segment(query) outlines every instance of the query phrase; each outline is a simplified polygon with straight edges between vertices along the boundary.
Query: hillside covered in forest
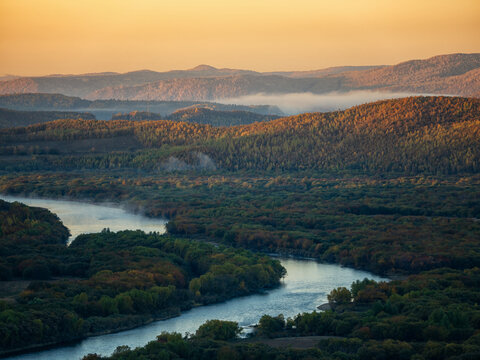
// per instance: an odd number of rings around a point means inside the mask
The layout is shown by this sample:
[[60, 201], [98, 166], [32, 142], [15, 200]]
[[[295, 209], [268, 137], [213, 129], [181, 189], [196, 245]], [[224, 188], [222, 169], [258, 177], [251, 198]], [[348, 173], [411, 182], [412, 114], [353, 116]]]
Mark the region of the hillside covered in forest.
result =
[[76, 119], [95, 120], [95, 116], [93, 114], [84, 112], [73, 112], [51, 111], [19, 111], [0, 108], [0, 128], [4, 128], [24, 126], [51, 121], [59, 119]]
[[276, 106], [264, 105], [238, 105], [191, 101], [132, 101], [110, 100], [86, 100], [79, 97], [68, 96], [60, 94], [42, 93], [20, 93], [12, 94], [0, 95], [0, 107], [13, 110], [30, 111], [48, 111], [89, 112], [101, 115], [100, 119], [109, 120], [113, 114], [120, 112], [153, 112], [160, 113], [164, 117], [176, 111], [193, 107], [206, 108], [218, 111], [245, 111], [265, 115], [282, 113]]
[[149, 112], [136, 111], [128, 113], [119, 113], [112, 115], [112, 120], [130, 120], [134, 121], [157, 120], [161, 120], [161, 119], [186, 122], [192, 122], [202, 124], [206, 124], [214, 126], [228, 126], [243, 125], [263, 121], [267, 121], [279, 118], [279, 116], [271, 115], [263, 115], [248, 111], [232, 110], [234, 111], [224, 111], [212, 109], [208, 107], [201, 107], [194, 106], [181, 109], [176, 111], [167, 116], [162, 116], [162, 115]]
[[29, 169], [122, 168], [163, 169], [168, 162], [177, 161], [192, 167], [199, 165], [199, 159], [205, 155], [217, 168], [225, 170], [359, 170], [373, 173], [386, 172], [446, 174], [478, 171], [480, 155], [480, 100], [454, 97], [414, 97], [403, 99], [381, 101], [351, 108], [344, 111], [305, 114], [241, 126], [223, 128], [195, 123], [172, 121], [132, 121], [60, 120], [22, 128], [0, 130], [0, 162], [5, 169]]

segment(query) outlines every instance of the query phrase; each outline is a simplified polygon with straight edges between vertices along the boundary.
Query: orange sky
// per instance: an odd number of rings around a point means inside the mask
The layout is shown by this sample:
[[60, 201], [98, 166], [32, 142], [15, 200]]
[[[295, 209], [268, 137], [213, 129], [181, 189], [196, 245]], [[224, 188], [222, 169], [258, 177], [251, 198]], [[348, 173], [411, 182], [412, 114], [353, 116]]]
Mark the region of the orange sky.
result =
[[219, 67], [243, 68], [262, 71], [277, 70], [307, 70], [339, 65], [393, 64], [405, 60], [455, 52], [480, 52], [480, 0], [245, 0], [239, 1], [213, 0], [0, 0], [0, 74], [39, 75], [53, 73], [80, 73], [106, 71], [124, 72], [141, 69], [164, 70], [189, 68], [204, 63]]

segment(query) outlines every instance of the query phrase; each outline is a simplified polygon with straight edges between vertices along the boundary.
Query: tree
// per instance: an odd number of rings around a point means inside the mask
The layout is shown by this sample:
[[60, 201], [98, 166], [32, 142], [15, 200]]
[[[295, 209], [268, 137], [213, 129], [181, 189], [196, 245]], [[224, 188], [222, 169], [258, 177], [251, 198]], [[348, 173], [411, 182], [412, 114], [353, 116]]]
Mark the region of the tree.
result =
[[215, 340], [230, 340], [235, 339], [242, 330], [239, 326], [237, 322], [217, 320], [209, 320], [200, 326], [196, 332], [196, 337], [207, 338], [211, 338]]
[[284, 316], [281, 314], [275, 317], [274, 317], [267, 315], [263, 315], [259, 321], [258, 327], [260, 333], [269, 336], [284, 329], [285, 325], [285, 323]]
[[342, 304], [346, 304], [350, 303], [352, 299], [352, 295], [350, 291], [347, 288], [343, 287], [339, 287], [337, 288], [332, 290], [328, 296], [327, 297], [328, 300], [330, 304], [340, 305]]

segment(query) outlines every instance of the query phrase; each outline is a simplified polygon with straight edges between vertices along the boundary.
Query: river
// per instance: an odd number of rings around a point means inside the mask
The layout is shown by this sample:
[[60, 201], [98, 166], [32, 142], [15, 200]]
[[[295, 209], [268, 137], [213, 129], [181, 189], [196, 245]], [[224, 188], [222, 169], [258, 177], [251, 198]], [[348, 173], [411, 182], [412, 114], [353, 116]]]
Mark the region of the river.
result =
[[[282, 285], [264, 294], [254, 295], [233, 299], [223, 303], [194, 308], [175, 318], [156, 322], [134, 329], [113, 334], [91, 337], [77, 343], [8, 358], [18, 360], [43, 360], [80, 359], [88, 353], [96, 353], [100, 355], [110, 355], [119, 345], [127, 345], [132, 348], [145, 345], [163, 331], [186, 333], [193, 333], [201, 324], [210, 319], [217, 319], [237, 321], [247, 332], [250, 325], [256, 324], [263, 314], [275, 315], [282, 314], [286, 317], [292, 317], [299, 313], [314, 311], [318, 305], [327, 302], [327, 294], [334, 288], [341, 286], [349, 287], [354, 280], [360, 280], [366, 277], [377, 280], [386, 280], [370, 273], [336, 265], [319, 263], [313, 260], [305, 260], [286, 258], [280, 258], [281, 263], [287, 270], [287, 275], [282, 281]], [[3, 200], [24, 202], [28, 205], [45, 207], [56, 213], [72, 233], [72, 238], [81, 233], [99, 231], [107, 227], [113, 230], [136, 229], [165, 232], [165, 220], [151, 219], [111, 206], [102, 206], [79, 202], [20, 198], [21, 197], [0, 196]]]

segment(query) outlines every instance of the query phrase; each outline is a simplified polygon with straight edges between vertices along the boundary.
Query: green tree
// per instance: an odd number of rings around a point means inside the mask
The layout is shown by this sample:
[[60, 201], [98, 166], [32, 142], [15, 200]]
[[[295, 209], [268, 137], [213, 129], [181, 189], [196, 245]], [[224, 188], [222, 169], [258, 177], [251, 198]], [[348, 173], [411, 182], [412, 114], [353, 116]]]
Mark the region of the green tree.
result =
[[202, 338], [211, 338], [215, 340], [230, 340], [235, 339], [242, 330], [239, 326], [237, 322], [230, 321], [214, 320], [209, 320], [200, 326], [196, 332], [195, 336]]
[[347, 288], [343, 287], [339, 287], [335, 289], [334, 289], [328, 294], [327, 298], [330, 304], [340, 305], [342, 304], [346, 304], [350, 303], [352, 299], [352, 295], [351, 293]]
[[277, 332], [281, 331], [285, 328], [285, 323], [284, 316], [281, 314], [275, 317], [274, 317], [267, 315], [263, 315], [259, 321], [258, 325], [258, 329], [260, 333], [260, 334], [270, 336]]

